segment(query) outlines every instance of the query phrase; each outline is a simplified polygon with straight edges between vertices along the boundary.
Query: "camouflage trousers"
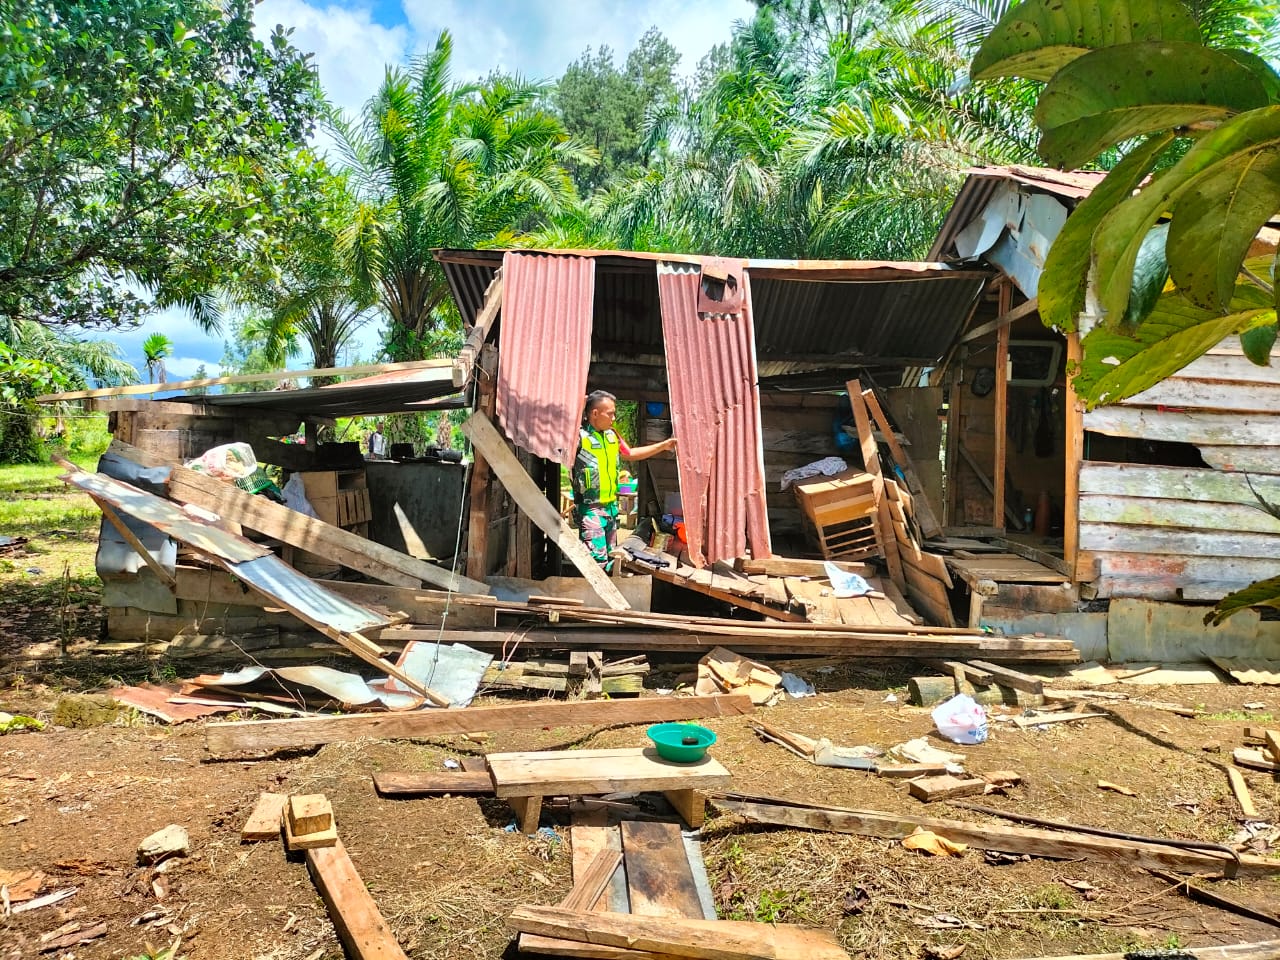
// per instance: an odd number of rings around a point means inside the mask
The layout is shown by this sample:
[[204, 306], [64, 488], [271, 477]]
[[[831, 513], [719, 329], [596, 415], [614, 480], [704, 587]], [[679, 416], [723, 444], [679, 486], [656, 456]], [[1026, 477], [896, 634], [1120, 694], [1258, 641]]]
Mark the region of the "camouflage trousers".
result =
[[576, 508], [580, 541], [589, 549], [594, 560], [602, 566], [607, 572], [611, 572], [612, 564], [611, 554], [616, 546], [619, 510], [617, 500], [606, 504], [596, 504], [589, 506], [580, 506]]

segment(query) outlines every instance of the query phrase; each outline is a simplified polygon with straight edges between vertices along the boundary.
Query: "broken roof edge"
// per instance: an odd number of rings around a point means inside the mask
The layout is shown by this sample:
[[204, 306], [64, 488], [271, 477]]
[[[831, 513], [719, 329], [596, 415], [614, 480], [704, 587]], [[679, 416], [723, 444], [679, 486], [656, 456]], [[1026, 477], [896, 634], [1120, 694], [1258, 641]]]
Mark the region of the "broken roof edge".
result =
[[[960, 268], [943, 261], [887, 261], [742, 258], [751, 274], [758, 279], [827, 280], [897, 280], [942, 275], [952, 278], [977, 278], [990, 276], [993, 271], [986, 269]], [[621, 261], [636, 261], [640, 264], [662, 262], [700, 264], [715, 257], [697, 254], [595, 249], [547, 249], [509, 248], [517, 252], [536, 254], [583, 257], [603, 261], [615, 258]], [[435, 248], [432, 253], [437, 262], [498, 267], [508, 248]]]

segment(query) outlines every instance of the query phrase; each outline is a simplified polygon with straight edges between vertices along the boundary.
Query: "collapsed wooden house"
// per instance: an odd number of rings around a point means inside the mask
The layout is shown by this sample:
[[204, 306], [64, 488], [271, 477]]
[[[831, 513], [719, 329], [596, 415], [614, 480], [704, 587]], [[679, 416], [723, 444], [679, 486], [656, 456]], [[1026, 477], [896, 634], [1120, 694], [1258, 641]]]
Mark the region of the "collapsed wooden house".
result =
[[[778, 628], [797, 620], [817, 652], [831, 652], [842, 629], [920, 637], [928, 629], [1064, 635], [1087, 657], [1166, 659], [1275, 654], [1280, 636], [1254, 614], [1209, 632], [1200, 626], [1204, 602], [1270, 573], [1280, 522], [1254, 506], [1252, 483], [1265, 495], [1278, 474], [1267, 430], [1275, 416], [1271, 369], [1251, 366], [1231, 339], [1157, 388], [1122, 404], [1083, 413], [1065, 373], [1080, 344], [1040, 325], [1034, 289], [1047, 248], [1096, 177], [1020, 168], [974, 170], [958, 196], [926, 263], [740, 260], [612, 251], [438, 251], [469, 337], [457, 359], [348, 371], [375, 375], [322, 388], [145, 400], [142, 387], [64, 395], [110, 411], [119, 448], [172, 464], [231, 440], [248, 440], [260, 461], [301, 473], [322, 524], [348, 533], [299, 536], [287, 520], [257, 517], [189, 481], [181, 495], [266, 537], [298, 571], [327, 580], [341, 567], [388, 585], [363, 588], [366, 601], [402, 612], [413, 625], [495, 629], [512, 615], [553, 623], [576, 597], [601, 625], [634, 616], [631, 640], [652, 636], [660, 614], [630, 614], [626, 608], [696, 610], [690, 595], [701, 594], [762, 620], [754, 649], [787, 649]], [[695, 533], [687, 551], [625, 564], [638, 577], [608, 578], [589, 561], [563, 519], [562, 466], [571, 457], [584, 392], [598, 387], [634, 403], [639, 443], [680, 435], [680, 456], [647, 459], [637, 471], [636, 515], [656, 517], [680, 509]], [[177, 632], [242, 631], [285, 622], [230, 602], [238, 596], [182, 569], [160, 593], [129, 544], [119, 540], [102, 564], [109, 633], [115, 639], [153, 639]], [[352, 448], [317, 444], [315, 429], [341, 415], [401, 413], [451, 407], [475, 409], [466, 429], [475, 447], [472, 465], [417, 458], [366, 463]], [[820, 565], [799, 557], [857, 560], [877, 591], [871, 598], [834, 598]], [[846, 459], [848, 471], [783, 484], [784, 476], [830, 456]], [[563, 598], [549, 616], [543, 594]], [[276, 440], [302, 430], [305, 444]], [[906, 638], [878, 649], [911, 650]]]

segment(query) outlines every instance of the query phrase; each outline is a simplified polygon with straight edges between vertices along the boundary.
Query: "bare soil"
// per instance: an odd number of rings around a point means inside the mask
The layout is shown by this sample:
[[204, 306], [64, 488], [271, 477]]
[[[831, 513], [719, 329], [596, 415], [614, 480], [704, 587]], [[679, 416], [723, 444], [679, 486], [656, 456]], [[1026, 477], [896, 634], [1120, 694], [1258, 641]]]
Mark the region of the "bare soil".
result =
[[[379, 799], [370, 780], [375, 771], [438, 771], [446, 758], [503, 750], [640, 745], [644, 727], [540, 729], [428, 742], [358, 741], [237, 762], [207, 759], [200, 722], [167, 727], [127, 711], [108, 726], [16, 733], [0, 737], [0, 870], [42, 870], [45, 891], [75, 886], [77, 893], [60, 904], [0, 919], [0, 958], [151, 956], [180, 937], [180, 956], [195, 958], [339, 958], [343, 951], [304, 865], [273, 842], [242, 844], [238, 834], [260, 791], [325, 793], [333, 803], [341, 836], [360, 874], [407, 953], [414, 958], [498, 957], [513, 950], [505, 918], [519, 902], [556, 903], [571, 887], [568, 829], [549, 811], [542, 822], [554, 831], [529, 837], [506, 829], [513, 819], [503, 802], [477, 798]], [[1194, 903], [1143, 871], [1096, 863], [1023, 860], [995, 865], [974, 849], [955, 859], [930, 858], [890, 841], [754, 826], [717, 812], [704, 827], [703, 851], [721, 917], [815, 924], [835, 929], [852, 956], [877, 958], [921, 957], [948, 946], [966, 945], [965, 957], [1009, 958], [1252, 941], [1278, 937], [1277, 928]], [[1024, 731], [997, 724], [986, 744], [963, 748], [970, 770], [1015, 769], [1025, 785], [983, 802], [1009, 811], [1135, 833], [1224, 843], [1242, 825], [1223, 770], [1246, 725], [1266, 725], [1280, 713], [1280, 692], [1260, 686], [1142, 687], [1142, 696], [1204, 707], [1208, 714], [1194, 719], [1140, 707], [1117, 705], [1103, 718]], [[42, 582], [19, 561], [0, 573], [3, 672], [0, 710], [49, 719], [64, 696], [191, 669], [183, 662], [93, 654], [98, 629], [92, 575], [83, 573], [83, 553], [92, 558], [92, 530], [58, 543], [79, 557], [69, 579], [58, 564]], [[842, 744], [890, 746], [932, 731], [927, 709], [904, 706], [906, 678], [929, 668], [899, 661], [853, 661], [828, 673], [811, 673], [820, 695], [764, 710], [768, 723]], [[851, 807], [998, 822], [950, 804], [922, 805], [900, 783], [853, 771], [818, 768], [754, 736], [745, 717], [709, 722], [720, 738], [713, 754], [734, 773], [736, 791]], [[189, 830], [192, 852], [162, 872], [136, 864], [138, 841], [170, 823]], [[1214, 890], [1272, 912], [1280, 911], [1280, 880], [1214, 881]], [[40, 937], [71, 921], [108, 926], [106, 935], [85, 946], [41, 955]], [[1280, 790], [1270, 774], [1245, 772], [1262, 820], [1280, 823]], [[1099, 779], [1123, 785], [1136, 797], [1098, 789]], [[1067, 882], [1086, 881], [1098, 889], [1093, 900]], [[658, 673], [649, 684], [670, 684], [672, 675]]]

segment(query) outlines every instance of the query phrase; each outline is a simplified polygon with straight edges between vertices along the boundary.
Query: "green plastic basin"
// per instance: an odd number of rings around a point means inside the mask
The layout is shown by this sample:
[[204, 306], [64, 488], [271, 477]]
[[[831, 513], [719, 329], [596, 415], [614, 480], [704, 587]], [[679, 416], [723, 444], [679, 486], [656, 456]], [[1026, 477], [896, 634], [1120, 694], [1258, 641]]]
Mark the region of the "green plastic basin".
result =
[[691, 763], [701, 760], [709, 747], [716, 742], [716, 734], [711, 730], [696, 724], [670, 722], [652, 725], [647, 730], [647, 734], [654, 744], [660, 757], [669, 761], [679, 763]]

